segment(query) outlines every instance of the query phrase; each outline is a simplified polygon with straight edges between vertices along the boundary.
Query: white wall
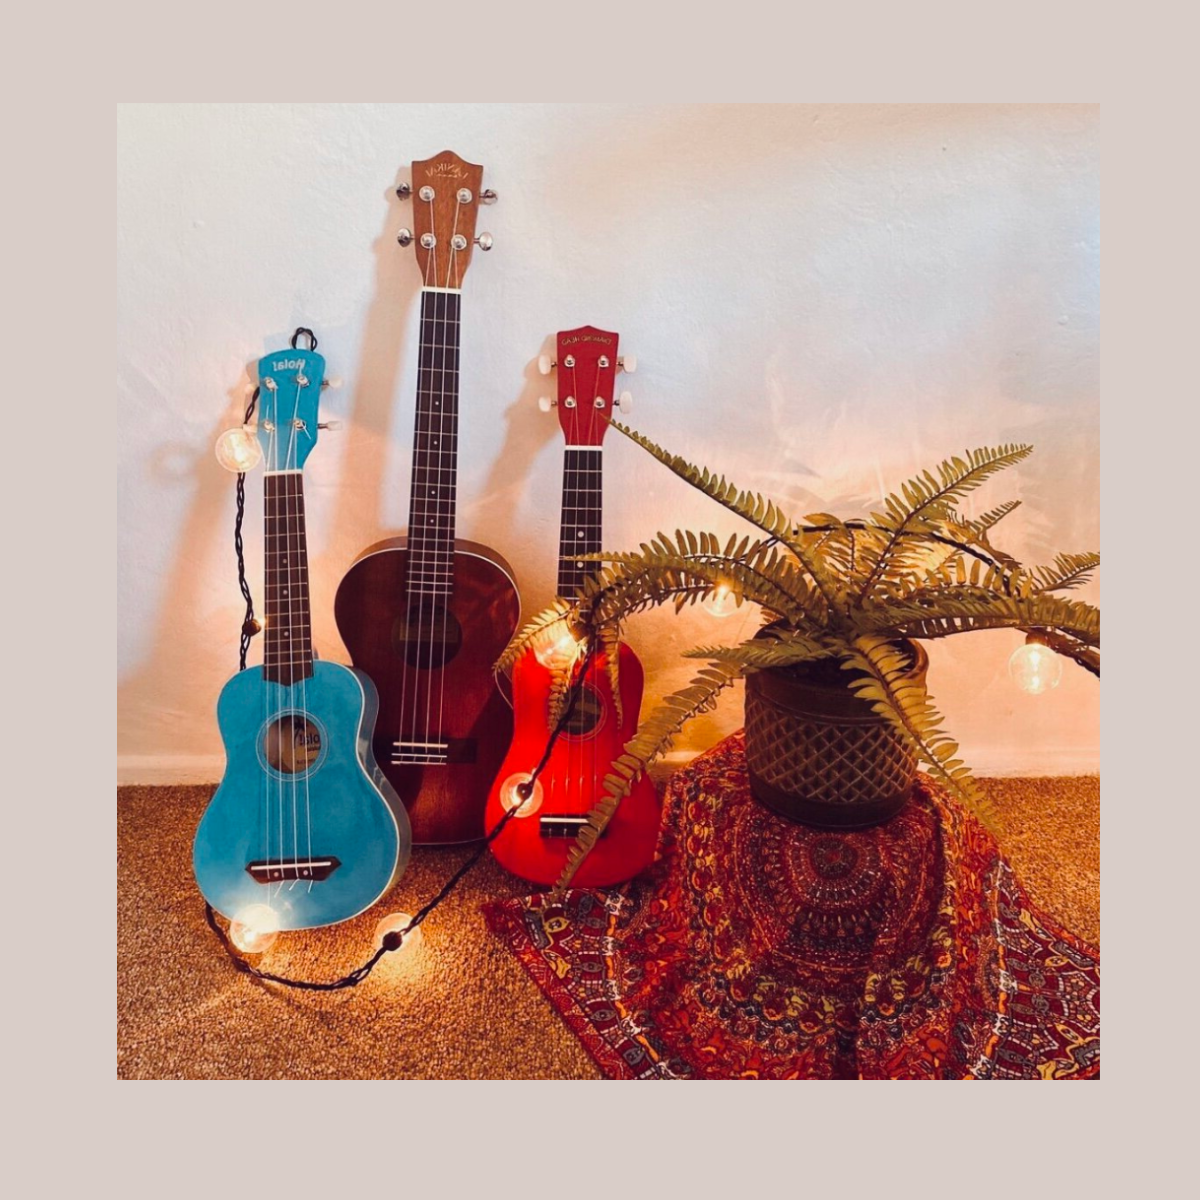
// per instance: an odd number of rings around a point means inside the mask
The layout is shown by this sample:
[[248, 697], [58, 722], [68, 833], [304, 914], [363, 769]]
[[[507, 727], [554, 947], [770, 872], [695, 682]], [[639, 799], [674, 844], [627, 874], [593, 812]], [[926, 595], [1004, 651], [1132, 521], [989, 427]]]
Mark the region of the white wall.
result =
[[[412, 212], [392, 194], [409, 161], [450, 148], [484, 168], [501, 201], [480, 215], [497, 246], [474, 260], [464, 291], [459, 533], [494, 546], [516, 566], [528, 614], [553, 594], [562, 442], [556, 418], [537, 411], [544, 384], [532, 363], [558, 330], [588, 322], [621, 332], [623, 348], [639, 356], [632, 424], [660, 443], [805, 512], [861, 515], [912, 472], [971, 446], [1028, 439], [1037, 453], [977, 494], [981, 508], [1013, 495], [1025, 503], [1000, 529], [996, 542], [1027, 562], [1099, 546], [1098, 109], [1072, 106], [162, 106], [124, 107], [119, 120], [119, 771], [122, 779], [217, 779], [222, 761], [213, 703], [235, 666], [241, 609], [231, 546], [233, 482], [211, 455], [217, 432], [240, 420], [248, 367], [302, 324], [314, 327], [341, 391], [324, 393], [323, 416], [344, 419], [344, 431], [323, 435], [306, 476], [315, 636], [324, 657], [346, 660], [331, 613], [336, 583], [363, 545], [403, 528], [407, 512], [415, 362], [416, 265], [393, 237]], [[1009, 684], [1005, 662], [1020, 636], [996, 632], [932, 643], [930, 685], [969, 761], [982, 772], [1041, 773], [1099, 770], [1099, 682], [1070, 664], [1057, 691], [1031, 699]], [[607, 438], [606, 545], [624, 549], [662, 527], [742, 527], [614, 433]], [[647, 614], [628, 630], [647, 667], [649, 701], [687, 680], [681, 648], [753, 629], [753, 616], [719, 622], [692, 612]], [[740, 724], [741, 694], [692, 727], [685, 749], [700, 749]], [[248, 543], [252, 585], [260, 592], [261, 473], [249, 479]]]

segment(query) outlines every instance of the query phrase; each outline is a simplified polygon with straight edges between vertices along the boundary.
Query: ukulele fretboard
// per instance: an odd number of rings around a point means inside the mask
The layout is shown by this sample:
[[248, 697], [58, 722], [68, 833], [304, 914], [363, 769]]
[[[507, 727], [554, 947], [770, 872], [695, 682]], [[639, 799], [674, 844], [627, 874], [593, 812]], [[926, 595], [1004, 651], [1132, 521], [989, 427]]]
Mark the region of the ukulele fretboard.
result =
[[312, 675], [313, 667], [303, 487], [301, 471], [282, 471], [266, 473], [264, 502], [265, 516], [264, 552], [265, 562], [265, 602], [264, 675], [267, 680], [290, 685]]
[[602, 450], [600, 446], [578, 447], [567, 446], [564, 457], [563, 490], [558, 583], [558, 594], [567, 597], [573, 596], [590, 575], [596, 574], [600, 564], [583, 560], [578, 556], [599, 552], [601, 547], [602, 493]]
[[455, 530], [459, 375], [460, 293], [426, 288], [422, 290], [419, 357], [408, 540], [408, 567], [407, 586], [410, 597], [447, 597], [452, 592]]

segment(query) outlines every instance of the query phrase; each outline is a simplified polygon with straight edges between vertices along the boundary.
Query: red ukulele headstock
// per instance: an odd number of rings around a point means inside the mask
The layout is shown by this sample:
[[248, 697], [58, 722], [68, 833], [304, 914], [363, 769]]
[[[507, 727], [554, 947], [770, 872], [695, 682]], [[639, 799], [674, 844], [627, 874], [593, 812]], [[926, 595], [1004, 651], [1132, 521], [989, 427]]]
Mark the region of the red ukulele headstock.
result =
[[[557, 400], [542, 397], [540, 404], [544, 412], [556, 404], [560, 422], [568, 447], [601, 446], [614, 406], [615, 377], [618, 370], [633, 372], [636, 364], [632, 356], [618, 357], [619, 335], [590, 326], [584, 326], [573, 330], [558, 332], [556, 340], [556, 359], [552, 362], [546, 355], [539, 358], [539, 368], [544, 375], [557, 368]], [[623, 392], [617, 405], [623, 414], [630, 410], [632, 401], [628, 392]]]

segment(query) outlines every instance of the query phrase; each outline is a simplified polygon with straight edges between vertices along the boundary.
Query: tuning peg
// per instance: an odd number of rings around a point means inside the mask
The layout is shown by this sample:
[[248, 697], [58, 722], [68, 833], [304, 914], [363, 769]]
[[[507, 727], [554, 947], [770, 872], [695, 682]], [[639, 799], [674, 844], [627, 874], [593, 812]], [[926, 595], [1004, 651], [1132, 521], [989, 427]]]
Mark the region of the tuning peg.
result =
[[626, 354], [618, 357], [618, 365], [620, 369], [626, 373], [632, 374], [636, 372], [637, 363], [637, 359], [635, 355]]
[[398, 231], [396, 240], [401, 246], [406, 247], [412, 243], [414, 239], [412, 231], [406, 228], [403, 228]]
[[318, 423], [318, 429], [333, 431], [338, 431], [342, 429], [343, 425], [342, 421], [337, 419]]
[[618, 406], [622, 414], [627, 414], [632, 410], [633, 398], [631, 392], [625, 389], [620, 395], [618, 402]]
[[548, 355], [542, 354], [537, 359], [539, 373], [544, 376], [549, 375], [556, 365], [553, 359]]
[[395, 190], [397, 197], [403, 200], [411, 199], [411, 185], [407, 182], [403, 182], [397, 186]]
[[479, 197], [480, 203], [487, 205], [494, 204], [498, 199], [498, 194], [492, 188], [486, 188], [481, 191]]
[[337, 390], [341, 388], [343, 382], [341, 378], [337, 376], [323, 379], [322, 384], [322, 389], [326, 389]]
[[538, 406], [542, 412], [549, 412], [552, 407], [556, 405], [557, 402], [548, 396], [540, 396], [538, 402]]
[[492, 247], [494, 243], [491, 233], [482, 232], [474, 239], [475, 243], [479, 247], [481, 251], [489, 251]]

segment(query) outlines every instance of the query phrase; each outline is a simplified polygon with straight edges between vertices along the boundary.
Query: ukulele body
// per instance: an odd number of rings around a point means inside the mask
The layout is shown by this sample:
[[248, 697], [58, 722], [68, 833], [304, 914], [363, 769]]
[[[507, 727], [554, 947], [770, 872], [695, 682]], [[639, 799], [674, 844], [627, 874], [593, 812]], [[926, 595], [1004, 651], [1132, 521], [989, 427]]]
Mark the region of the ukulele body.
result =
[[515, 630], [521, 608], [509, 565], [489, 547], [455, 538], [452, 592], [447, 601], [409, 600], [407, 588], [407, 538], [393, 538], [366, 549], [340, 583], [334, 604], [337, 626], [355, 665], [374, 680], [381, 698], [374, 740], [375, 759], [407, 808], [414, 844], [454, 844], [484, 837], [484, 806], [488, 789], [512, 740], [512, 711], [496, 684], [492, 668]]
[[232, 919], [249, 905], [268, 904], [276, 912], [281, 930], [314, 928], [349, 919], [375, 904], [407, 866], [411, 842], [406, 812], [372, 758], [371, 739], [377, 700], [369, 678], [338, 664], [315, 660], [311, 676], [290, 686], [265, 680], [262, 666], [249, 668], [230, 678], [219, 696], [216, 716], [228, 759], [222, 782], [202, 817], [193, 844], [193, 869], [202, 894], [215, 910]]
[[[606, 793], [603, 784], [613, 762], [636, 733], [645, 673], [630, 646], [620, 643], [619, 672], [623, 719], [619, 724], [603, 652], [597, 653], [589, 667], [574, 711], [539, 778], [542, 800], [536, 812], [511, 819], [490, 847], [498, 860], [510, 871], [534, 883], [550, 886], [560, 877], [579, 830], [580, 821]], [[644, 775], [639, 778], [574, 877], [573, 887], [607, 886], [630, 879], [653, 861], [660, 821], [660, 805], [653, 783]], [[506, 811], [500, 795], [507, 779], [530, 773], [542, 758], [549, 735], [549, 703], [552, 674], [531, 652], [515, 662], [512, 677], [515, 729], [512, 746], [489, 793], [485, 822], [491, 830]]]

